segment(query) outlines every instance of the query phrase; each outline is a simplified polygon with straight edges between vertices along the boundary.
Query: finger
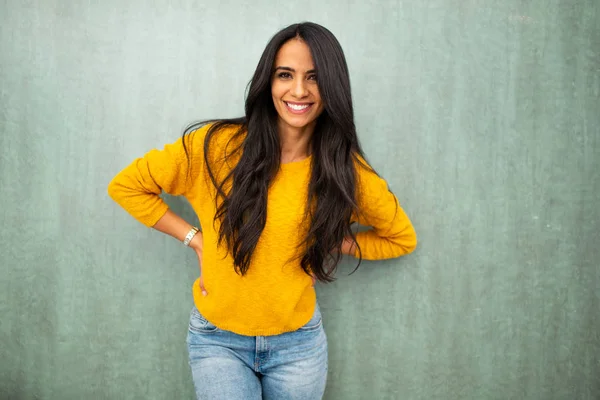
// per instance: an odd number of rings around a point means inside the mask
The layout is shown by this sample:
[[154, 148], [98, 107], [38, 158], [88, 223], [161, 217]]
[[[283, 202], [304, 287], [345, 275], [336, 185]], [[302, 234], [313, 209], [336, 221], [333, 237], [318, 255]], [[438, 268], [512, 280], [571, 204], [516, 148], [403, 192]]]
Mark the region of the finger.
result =
[[201, 291], [204, 297], [205, 296], [207, 295], [207, 292], [204, 286], [204, 283], [202, 275], [200, 278], [199, 286], [200, 284]]

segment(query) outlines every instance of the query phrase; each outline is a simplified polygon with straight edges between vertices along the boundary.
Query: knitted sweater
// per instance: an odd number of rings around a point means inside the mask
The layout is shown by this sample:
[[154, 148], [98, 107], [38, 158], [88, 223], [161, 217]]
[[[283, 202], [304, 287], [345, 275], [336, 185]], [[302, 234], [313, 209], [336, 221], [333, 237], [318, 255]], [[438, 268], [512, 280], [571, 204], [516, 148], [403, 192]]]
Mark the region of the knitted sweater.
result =
[[[204, 160], [204, 139], [209, 126], [207, 125], [166, 146], [162, 150], [154, 149], [134, 161], [115, 176], [108, 186], [109, 195], [132, 216], [147, 227], [151, 227], [168, 211], [168, 206], [159, 195], [163, 192], [185, 196], [198, 216], [203, 234], [203, 252], [201, 267], [207, 296], [202, 296], [198, 278], [192, 287], [194, 303], [200, 312], [218, 328], [249, 336], [268, 336], [296, 330], [309, 321], [315, 309], [316, 296], [311, 277], [301, 269], [298, 246], [307, 228], [304, 214], [311, 168], [311, 156], [299, 162], [284, 163], [268, 189], [267, 220], [252, 257], [249, 271], [243, 277], [235, 272], [233, 259], [225, 247], [225, 242], [217, 246], [219, 223], [213, 222], [216, 211], [214, 187], [209, 179]], [[361, 249], [363, 259], [374, 260], [393, 258], [409, 253], [416, 247], [416, 237], [412, 224], [383, 179], [357, 165], [357, 198], [360, 210], [359, 223], [373, 228], [357, 234], [356, 240]], [[233, 128], [213, 136], [209, 158], [211, 166], [223, 158]], [[232, 168], [231, 161], [214, 170], [219, 181]], [[186, 141], [190, 157], [188, 164], [182, 141]]]

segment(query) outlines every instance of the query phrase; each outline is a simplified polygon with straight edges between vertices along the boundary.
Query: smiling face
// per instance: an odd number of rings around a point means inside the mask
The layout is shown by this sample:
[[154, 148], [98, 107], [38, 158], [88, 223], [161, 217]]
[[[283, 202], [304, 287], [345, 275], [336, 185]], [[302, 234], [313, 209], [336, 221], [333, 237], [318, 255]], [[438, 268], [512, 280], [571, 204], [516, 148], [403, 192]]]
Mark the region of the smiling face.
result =
[[279, 115], [278, 124], [281, 133], [292, 131], [312, 133], [318, 116], [322, 113], [324, 106], [320, 96], [315, 69], [309, 47], [305, 42], [299, 39], [292, 39], [281, 46], [275, 58], [274, 71], [271, 81], [271, 88], [273, 103]]

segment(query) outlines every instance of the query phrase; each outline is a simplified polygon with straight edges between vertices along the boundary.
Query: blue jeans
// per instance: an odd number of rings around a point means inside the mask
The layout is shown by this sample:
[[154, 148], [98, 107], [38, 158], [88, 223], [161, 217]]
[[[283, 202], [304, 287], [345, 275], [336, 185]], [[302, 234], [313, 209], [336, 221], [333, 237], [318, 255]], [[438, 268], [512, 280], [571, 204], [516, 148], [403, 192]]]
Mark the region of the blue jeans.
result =
[[244, 336], [220, 329], [205, 319], [194, 306], [191, 312], [187, 340], [189, 358], [197, 399], [216, 400], [318, 400], [322, 399], [326, 384], [328, 365], [327, 338], [323, 328], [320, 310], [318, 304], [310, 321], [296, 331], [270, 336]]

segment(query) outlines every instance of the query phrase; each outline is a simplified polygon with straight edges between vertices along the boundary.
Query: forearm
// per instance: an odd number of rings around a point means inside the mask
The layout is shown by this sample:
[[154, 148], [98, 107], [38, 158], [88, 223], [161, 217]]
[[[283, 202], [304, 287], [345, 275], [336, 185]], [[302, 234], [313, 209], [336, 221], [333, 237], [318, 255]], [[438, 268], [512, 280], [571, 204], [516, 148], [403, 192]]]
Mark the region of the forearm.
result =
[[[161, 232], [167, 234], [180, 241], [183, 242], [186, 236], [193, 226], [169, 209], [152, 227]], [[199, 231], [193, 238], [190, 243], [189, 246], [197, 252], [202, 252], [202, 235]]]
[[341, 248], [341, 252], [342, 254], [354, 256], [356, 249], [356, 243], [352, 238], [348, 237], [346, 237], [343, 242]]
[[362, 258], [368, 260], [381, 260], [399, 257], [411, 253], [416, 248], [417, 242], [415, 231], [411, 224], [407, 224], [405, 228], [396, 232], [392, 235], [380, 235], [376, 230], [372, 229], [357, 233], [356, 239], [360, 246]]

